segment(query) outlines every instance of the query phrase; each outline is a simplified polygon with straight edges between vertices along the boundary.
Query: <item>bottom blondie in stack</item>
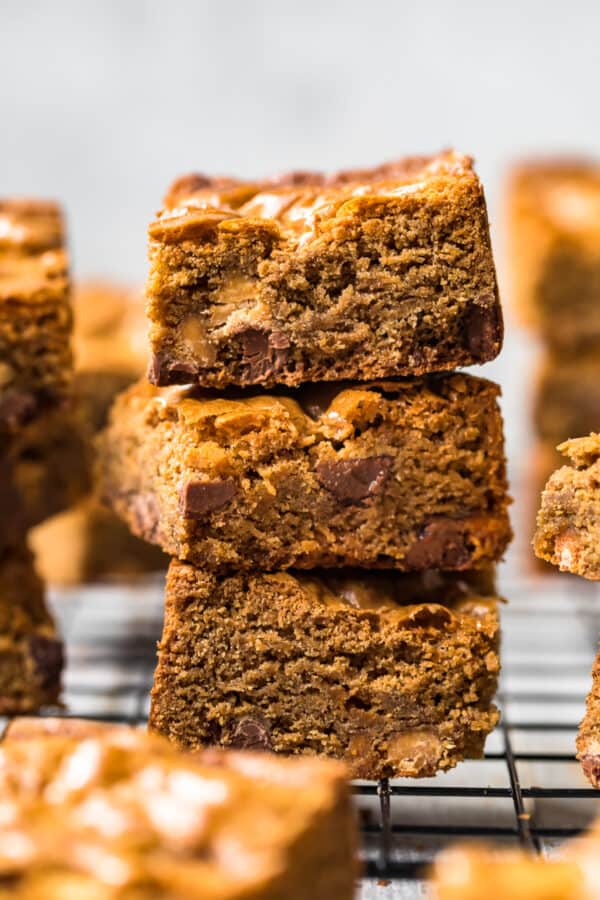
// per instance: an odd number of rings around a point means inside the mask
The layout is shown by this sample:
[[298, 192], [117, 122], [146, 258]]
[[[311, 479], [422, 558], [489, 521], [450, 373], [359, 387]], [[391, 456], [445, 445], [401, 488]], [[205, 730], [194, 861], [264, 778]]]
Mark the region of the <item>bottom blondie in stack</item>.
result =
[[29, 529], [78, 499], [87, 486], [88, 470], [86, 449], [72, 391], [70, 334], [71, 316], [68, 275], [61, 212], [54, 203], [29, 200], [0, 200], [0, 713], [24, 712], [59, 700], [62, 648], [45, 604], [43, 586], [35, 573], [33, 558], [26, 544]]

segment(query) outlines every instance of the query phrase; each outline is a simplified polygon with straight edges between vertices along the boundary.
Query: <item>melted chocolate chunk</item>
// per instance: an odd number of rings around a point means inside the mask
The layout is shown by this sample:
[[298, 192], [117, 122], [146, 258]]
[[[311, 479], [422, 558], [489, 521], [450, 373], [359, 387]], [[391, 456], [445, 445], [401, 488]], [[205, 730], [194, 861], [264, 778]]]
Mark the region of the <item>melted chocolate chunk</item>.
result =
[[237, 749], [259, 751], [272, 751], [273, 747], [268, 724], [263, 720], [248, 717], [240, 720], [237, 724], [231, 736], [231, 746]]
[[493, 358], [499, 350], [502, 336], [502, 325], [497, 304], [487, 306], [474, 305], [470, 307], [465, 321], [467, 345], [469, 350], [474, 357], [484, 361]]
[[417, 540], [409, 549], [405, 557], [405, 563], [411, 569], [419, 570], [430, 569], [460, 569], [465, 567], [471, 559], [471, 551], [468, 545], [465, 523], [460, 520], [441, 517], [431, 521], [424, 526]]
[[380, 493], [388, 480], [392, 465], [392, 457], [385, 455], [360, 459], [351, 459], [324, 461], [318, 464], [316, 470], [317, 478], [320, 484], [334, 495], [339, 502], [346, 504], [355, 504]]
[[194, 381], [198, 374], [199, 370], [197, 365], [193, 363], [183, 362], [179, 361], [174, 363], [170, 361], [164, 354], [159, 353], [152, 356], [147, 371], [147, 377], [151, 384], [158, 386], [166, 386], [176, 384], [187, 384]]
[[32, 636], [29, 640], [29, 651], [35, 666], [40, 686], [45, 689], [56, 685], [60, 677], [64, 660], [62, 643], [58, 640], [39, 636]]
[[595, 788], [600, 788], [600, 756], [596, 755], [582, 755], [580, 758], [582, 768], [586, 777]]
[[268, 332], [264, 330], [251, 328], [241, 332], [238, 336], [242, 344], [243, 379], [251, 384], [263, 381], [280, 372], [284, 367], [289, 356], [290, 341], [286, 334], [280, 331]]
[[236, 484], [233, 478], [200, 481], [190, 480], [185, 483], [180, 492], [180, 508], [183, 515], [189, 518], [201, 518], [227, 504], [236, 495]]

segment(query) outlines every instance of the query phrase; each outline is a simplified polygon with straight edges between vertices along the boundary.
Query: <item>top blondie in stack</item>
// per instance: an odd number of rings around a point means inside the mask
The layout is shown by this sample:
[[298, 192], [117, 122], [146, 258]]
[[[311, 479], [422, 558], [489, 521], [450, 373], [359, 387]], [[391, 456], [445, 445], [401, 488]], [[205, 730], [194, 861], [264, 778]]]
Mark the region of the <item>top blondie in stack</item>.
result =
[[466, 374], [446, 374], [455, 367], [493, 360], [502, 346], [502, 324], [483, 190], [468, 158], [447, 152], [437, 157], [405, 160], [371, 170], [325, 176], [301, 173], [257, 183], [189, 176], [174, 183], [150, 231], [150, 272], [147, 288], [152, 356], [148, 378], [118, 399], [100, 449], [104, 495], [137, 535], [159, 544], [173, 557], [167, 583], [167, 612], [153, 694], [151, 726], [185, 747], [209, 743], [265, 747], [289, 753], [326, 753], [347, 759], [355, 776], [426, 775], [482, 752], [484, 738], [498, 718], [492, 703], [498, 672], [498, 621], [493, 568], [510, 539], [502, 429], [495, 384]]

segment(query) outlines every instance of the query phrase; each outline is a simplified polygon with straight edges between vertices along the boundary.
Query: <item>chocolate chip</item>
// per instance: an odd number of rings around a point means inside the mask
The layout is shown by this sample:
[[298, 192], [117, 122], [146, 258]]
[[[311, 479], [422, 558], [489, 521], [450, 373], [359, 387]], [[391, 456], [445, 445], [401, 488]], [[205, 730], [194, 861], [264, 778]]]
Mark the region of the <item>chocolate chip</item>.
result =
[[37, 674], [40, 686], [45, 689], [52, 687], [59, 681], [64, 659], [62, 643], [58, 640], [36, 635], [31, 637], [28, 643], [30, 652]]
[[392, 460], [390, 456], [381, 455], [360, 459], [348, 459], [325, 461], [318, 464], [316, 468], [316, 473], [319, 483], [334, 495], [339, 502], [347, 504], [355, 504], [369, 497], [380, 493], [387, 481], [392, 467]]
[[500, 350], [503, 328], [498, 304], [491, 297], [488, 305], [472, 305], [469, 309], [465, 321], [467, 345], [470, 352], [478, 360], [485, 361], [494, 358]]
[[586, 777], [595, 788], [600, 788], [600, 756], [596, 755], [582, 755], [580, 758], [582, 768]]
[[151, 384], [158, 386], [165, 386], [177, 384], [187, 384], [194, 381], [198, 375], [199, 369], [195, 363], [179, 361], [174, 362], [170, 361], [164, 354], [158, 353], [152, 355], [147, 372], [147, 377]]
[[406, 553], [404, 561], [408, 568], [413, 570], [436, 569], [460, 569], [465, 567], [471, 559], [471, 551], [468, 545], [465, 523], [459, 520], [443, 517], [431, 521], [424, 526], [417, 540]]
[[132, 518], [132, 530], [139, 536], [148, 541], [158, 543], [160, 542], [160, 510], [158, 502], [154, 494], [148, 493], [140, 493], [129, 496], [128, 501], [129, 507]]
[[265, 380], [278, 373], [284, 368], [289, 356], [290, 341], [287, 335], [280, 331], [268, 332], [264, 330], [252, 328], [242, 332], [238, 336], [242, 345], [242, 361], [243, 369], [242, 378], [248, 383], [258, 383]]
[[236, 482], [231, 478], [226, 479], [198, 481], [194, 480], [187, 481], [180, 490], [180, 511], [186, 518], [201, 518], [227, 504], [236, 495]]
[[270, 734], [270, 729], [267, 723], [262, 719], [248, 717], [240, 720], [237, 724], [232, 734], [230, 744], [233, 748], [240, 749], [258, 751], [272, 751], [273, 747]]

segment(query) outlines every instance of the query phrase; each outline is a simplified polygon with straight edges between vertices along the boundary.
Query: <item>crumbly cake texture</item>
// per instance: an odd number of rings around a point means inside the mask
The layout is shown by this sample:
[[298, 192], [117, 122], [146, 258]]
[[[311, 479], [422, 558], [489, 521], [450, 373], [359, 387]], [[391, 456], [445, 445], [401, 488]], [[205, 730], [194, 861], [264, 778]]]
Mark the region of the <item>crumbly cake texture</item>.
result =
[[13, 545], [17, 537], [41, 522], [75, 503], [90, 489], [90, 466], [89, 446], [78, 414], [71, 406], [63, 405], [46, 411], [5, 439], [0, 450], [0, 509], [9, 512], [0, 522], [0, 548]]
[[590, 351], [580, 353], [575, 356], [557, 356], [551, 353], [547, 354], [540, 368], [535, 396], [534, 413], [534, 426], [540, 439], [554, 446], [569, 439], [584, 436], [600, 428], [600, 353]]
[[355, 828], [343, 767], [328, 760], [281, 760], [267, 754], [242, 754], [211, 750], [192, 755], [181, 753], [160, 738], [131, 729], [78, 723], [65, 729], [46, 725], [10, 735], [0, 746], [0, 783], [5, 824], [0, 845], [0, 896], [40, 900], [79, 898], [102, 900], [273, 900], [284, 897], [294, 900], [349, 900], [353, 897]]
[[572, 466], [563, 466], [551, 475], [543, 492], [534, 541], [534, 548], [536, 555], [565, 571], [580, 575], [591, 580], [600, 580], [600, 435], [593, 433], [588, 436], [567, 441], [557, 448], [571, 460]]
[[424, 777], [450, 768], [466, 757], [481, 757], [485, 739], [499, 718], [492, 701], [497, 686], [499, 625], [496, 598], [458, 576], [446, 579], [432, 572], [425, 576], [314, 573], [239, 574], [221, 577], [172, 560], [167, 578], [165, 622], [152, 694], [150, 727], [182, 747], [195, 749], [203, 745], [269, 749], [282, 754], [320, 754], [345, 760], [355, 778], [374, 779], [399, 776]]
[[592, 674], [592, 685], [586, 701], [586, 713], [580, 727], [577, 742], [577, 754], [585, 774], [588, 779], [595, 788], [600, 788], [600, 653], [594, 663]]
[[68, 394], [72, 372], [72, 363], [70, 343], [72, 315], [69, 293], [68, 262], [64, 244], [64, 231], [61, 210], [56, 204], [38, 200], [0, 199], [0, 430], [17, 428], [45, 407], [59, 401]]
[[43, 706], [56, 704], [59, 699], [63, 658], [62, 645], [51, 617], [45, 605], [43, 584], [35, 571], [32, 555], [23, 543], [16, 547], [0, 552], [0, 716], [33, 711]]
[[99, 446], [100, 492], [139, 537], [158, 543], [168, 554], [211, 569], [277, 568], [328, 566], [394, 567], [402, 570], [443, 569], [452, 570], [479, 567], [500, 558], [510, 538], [501, 416], [497, 404], [498, 386], [472, 376], [459, 374], [414, 381], [380, 382], [355, 386], [310, 386], [282, 395], [249, 393], [211, 398], [198, 389], [157, 389], [142, 382], [118, 398]]
[[280, 384], [297, 387], [300, 383], [424, 374], [492, 360], [501, 349], [503, 328], [483, 190], [469, 158], [449, 151], [434, 157], [407, 159], [366, 171], [343, 172], [329, 177], [316, 173], [299, 173], [254, 183], [195, 175], [178, 179], [168, 192], [163, 208], [149, 228], [150, 273], [146, 287], [152, 353], [148, 376], [155, 385], [196, 383], [212, 387]]
[[598, 346], [600, 339], [600, 164], [584, 160], [554, 159], [528, 162], [515, 168], [508, 189], [508, 267], [513, 277], [512, 294], [516, 308], [525, 322], [540, 331], [548, 345], [562, 352], [573, 351], [590, 344]]
[[45, 522], [30, 533], [29, 539], [35, 554], [38, 571], [49, 584], [66, 586], [119, 579], [134, 579], [147, 573], [167, 570], [168, 557], [157, 547], [134, 536], [123, 522], [91, 495], [72, 508]]

